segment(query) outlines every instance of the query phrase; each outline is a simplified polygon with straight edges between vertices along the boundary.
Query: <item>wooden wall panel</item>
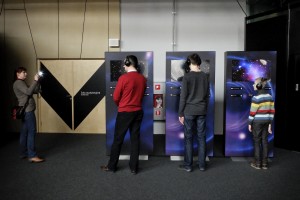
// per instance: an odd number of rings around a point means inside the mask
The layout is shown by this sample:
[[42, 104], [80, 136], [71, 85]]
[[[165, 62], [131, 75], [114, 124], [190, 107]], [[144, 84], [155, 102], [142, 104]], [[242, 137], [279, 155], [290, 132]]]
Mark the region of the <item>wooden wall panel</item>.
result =
[[105, 98], [103, 98], [99, 103], [84, 120], [76, 130], [74, 130], [74, 133], [79, 133], [83, 134], [85, 133], [98, 134], [102, 134], [106, 133], [106, 120], [105, 115], [106, 117], [105, 106]]
[[[54, 76], [64, 87], [70, 94], [73, 94], [74, 93], [73, 82], [72, 83], [73, 77], [73, 64], [72, 60], [41, 60], [41, 61], [51, 72]], [[47, 74], [44, 75], [47, 76]]]
[[59, 4], [59, 58], [80, 58], [81, 50], [82, 39], [83, 29], [84, 14], [85, 6], [85, 0], [61, 0]]
[[[98, 103], [98, 104], [81, 123], [74, 131], [76, 133], [104, 133], [106, 132], [105, 109], [105, 98]], [[100, 66], [104, 67], [106, 67], [101, 65], [104, 63], [104, 60], [74, 60], [73, 63], [73, 69], [74, 77], [73, 81], [74, 89], [74, 95], [78, 93], [83, 86], [99, 68]]]
[[27, 68], [28, 74], [28, 81], [33, 80], [33, 74], [36, 73], [35, 60], [35, 51], [32, 42], [32, 40], [25, 13], [24, 10], [6, 10], [5, 13], [6, 17], [5, 18], [5, 24], [10, 24], [5, 26], [5, 39], [6, 55], [10, 58], [6, 59], [12, 69], [13, 73], [13, 69], [21, 65]]
[[[38, 123], [38, 132], [55, 133], [73, 133], [72, 129], [69, 127], [42, 97], [39, 94], [38, 103], [38, 115], [37, 119]], [[53, 75], [70, 94], [73, 94], [73, 73], [72, 62], [67, 60], [41, 60], [41, 61]], [[45, 73], [44, 76], [48, 76]], [[43, 90], [43, 86], [41, 89]]]
[[37, 58], [59, 58], [58, 51], [58, 0], [48, 0], [42, 3], [37, 3], [32, 0], [27, 0], [25, 5], [29, 21], [37, 54]]
[[27, 68], [28, 75], [26, 82], [31, 83], [36, 72], [35, 52], [33, 47], [29, 29], [27, 23], [26, 16], [24, 10], [4, 10], [5, 16], [4, 38], [5, 36], [4, 45], [5, 56], [1, 61], [1, 66], [7, 68], [4, 70], [6, 74], [4, 75], [6, 82], [0, 87], [2, 87], [1, 91], [5, 94], [3, 98], [6, 106], [3, 109], [3, 114], [4, 112], [6, 117], [3, 123], [8, 127], [8, 131], [13, 132], [19, 132], [20, 122], [11, 120], [8, 116], [10, 116], [10, 109], [16, 101], [16, 98], [13, 91], [12, 86], [12, 80], [14, 71], [17, 67], [22, 66]]
[[87, 5], [85, 19], [84, 33], [82, 51], [82, 58], [104, 58], [105, 51], [108, 51], [108, 12], [109, 14], [108, 7], [108, 0], [93, 0], [87, 2]]
[[73, 90], [72, 94], [76, 94], [81, 88], [89, 79], [95, 72], [104, 62], [104, 60], [73, 60], [72, 63], [74, 77], [73, 78]]
[[23, 9], [24, 7], [24, 0], [9, 0], [9, 2], [6, 0], [5, 3], [5, 9]]
[[59, 116], [49, 105], [39, 94], [38, 100], [37, 119], [37, 131], [40, 133], [73, 133], [72, 128], [71, 130], [68, 126]]
[[[111, 39], [119, 39], [121, 44], [121, 40], [120, 21], [121, 21], [120, 16], [120, 1], [118, 0], [113, 0], [109, 1], [109, 24], [108, 22], [109, 28], [109, 33], [108, 38]], [[120, 45], [118, 48], [114, 47], [109, 47], [109, 51], [120, 51]]]
[[106, 125], [105, 114], [105, 97], [99, 102], [76, 128], [74, 127], [74, 97], [86, 83], [101, 66], [104, 62], [104, 60], [69, 60], [39, 60], [38, 62], [42, 63], [58, 81], [68, 92], [71, 96], [72, 100], [72, 113], [69, 115], [73, 115], [72, 119], [73, 123], [72, 127], [69, 127], [53, 109], [43, 98], [44, 97], [39, 96], [38, 101], [38, 131], [44, 133], [85, 133], [100, 134], [106, 132], [105, 123]]

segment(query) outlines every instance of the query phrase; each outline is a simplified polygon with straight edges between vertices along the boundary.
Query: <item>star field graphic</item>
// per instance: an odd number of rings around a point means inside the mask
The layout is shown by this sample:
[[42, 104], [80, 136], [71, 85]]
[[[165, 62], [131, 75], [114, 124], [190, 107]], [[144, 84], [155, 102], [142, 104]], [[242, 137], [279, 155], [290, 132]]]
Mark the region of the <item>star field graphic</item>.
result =
[[111, 60], [110, 63], [110, 75], [111, 79], [110, 77], [111, 82], [117, 82], [120, 76], [125, 73], [124, 67], [122, 66], [124, 66], [124, 62], [121, 60]]
[[204, 59], [206, 60], [203, 60], [200, 66], [200, 70], [207, 74], [211, 73], [210, 72], [210, 60], [208, 59]]
[[[171, 60], [171, 80], [172, 82], [177, 81], [181, 82], [186, 70], [185, 68], [187, 67], [186, 64], [186, 60], [183, 59], [181, 60], [176, 59], [178, 60], [173, 59], [175, 60]], [[205, 73], [209, 74], [210, 70], [210, 60], [206, 59], [204, 60], [203, 60], [200, 66], [201, 71], [203, 71]]]
[[148, 67], [147, 63], [149, 62], [142, 60], [140, 60], [137, 67], [137, 71], [142, 74], [143, 74], [143, 75], [147, 80], [148, 76]]
[[270, 60], [260, 59], [256, 59], [254, 60], [232, 60], [232, 81], [249, 82], [254, 82], [256, 78], [260, 77], [264, 77], [265, 78], [270, 79], [271, 73], [271, 68], [272, 64]]
[[[117, 82], [119, 78], [122, 74], [126, 73], [124, 67], [124, 61], [120, 60], [111, 60], [110, 63], [110, 81], [113, 82]], [[145, 61], [140, 61], [138, 64], [137, 71], [142, 74], [143, 74], [145, 78], [148, 78], [148, 71], [147, 62]]]

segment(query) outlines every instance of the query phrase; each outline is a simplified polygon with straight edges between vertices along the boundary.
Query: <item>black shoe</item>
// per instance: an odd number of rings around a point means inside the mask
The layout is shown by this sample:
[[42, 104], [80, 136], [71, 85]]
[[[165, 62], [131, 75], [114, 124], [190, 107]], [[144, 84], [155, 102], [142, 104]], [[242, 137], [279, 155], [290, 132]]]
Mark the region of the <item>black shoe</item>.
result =
[[256, 169], [261, 169], [261, 166], [260, 165], [255, 163], [256, 162], [253, 162], [249, 165], [252, 167]]
[[137, 170], [131, 170], [131, 172], [134, 176], [135, 175], [137, 174]]
[[202, 165], [199, 165], [198, 163], [199, 170], [201, 171], [205, 171], [206, 169], [206, 164]]
[[20, 155], [19, 158], [22, 159], [27, 159], [27, 156], [25, 155]]
[[111, 169], [107, 166], [101, 166], [101, 170], [107, 172], [115, 172], [116, 170]]
[[268, 164], [263, 164], [262, 167], [262, 169], [267, 170], [268, 168]]
[[205, 167], [199, 167], [200, 172], [201, 171], [205, 171], [206, 170]]
[[192, 168], [190, 168], [184, 165], [180, 165], [178, 169], [181, 170], [188, 171], [186, 172], [191, 172], [192, 170]]

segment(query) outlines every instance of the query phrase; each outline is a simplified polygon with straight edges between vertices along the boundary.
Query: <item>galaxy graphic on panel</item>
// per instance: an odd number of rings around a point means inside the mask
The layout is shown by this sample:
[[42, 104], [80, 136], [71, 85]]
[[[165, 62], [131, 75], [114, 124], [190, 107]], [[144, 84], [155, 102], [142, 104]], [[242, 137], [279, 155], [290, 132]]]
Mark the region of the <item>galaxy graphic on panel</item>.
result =
[[110, 63], [110, 72], [111, 82], [117, 82], [120, 76], [125, 73], [124, 66], [123, 68], [124, 64], [122, 60], [111, 60]]
[[[111, 60], [110, 63], [110, 72], [111, 82], [117, 82], [119, 78], [122, 74], [126, 73], [124, 67], [124, 62], [121, 60]], [[142, 61], [138, 63], [138, 65], [137, 69], [139, 73], [143, 74], [145, 78], [148, 78], [148, 68], [147, 63], [146, 61]]]
[[211, 73], [210, 72], [210, 60], [203, 60], [200, 66], [200, 70], [207, 74]]
[[263, 77], [269, 79], [270, 79], [271, 75], [271, 65], [272, 65], [271, 61], [263, 59], [258, 59], [254, 60], [232, 60], [232, 81], [235, 82], [251, 82], [255, 81], [255, 79], [259, 77]]
[[144, 74], [142, 75], [146, 78], [148, 78], [148, 68], [147, 61], [140, 61], [138, 64], [138, 65], [137, 69], [139, 73]]
[[[186, 70], [186, 60], [171, 60], [171, 80], [172, 82], [177, 81], [181, 82]], [[209, 74], [210, 68], [210, 61], [208, 60], [203, 60], [200, 66], [201, 71], [203, 71], [205, 73]]]
[[171, 80], [172, 82], [177, 81], [182, 81], [182, 79], [184, 75], [184, 68], [185, 60], [171, 60]]

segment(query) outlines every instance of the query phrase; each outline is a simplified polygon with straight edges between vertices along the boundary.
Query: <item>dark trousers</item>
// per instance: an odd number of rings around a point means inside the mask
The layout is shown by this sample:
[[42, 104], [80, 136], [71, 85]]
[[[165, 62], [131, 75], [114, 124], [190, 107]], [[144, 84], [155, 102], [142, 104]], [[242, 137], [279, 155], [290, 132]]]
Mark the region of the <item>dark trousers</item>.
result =
[[254, 143], [254, 158], [256, 163], [260, 165], [261, 164], [267, 164], [268, 160], [268, 128], [269, 124], [267, 123], [253, 123], [252, 128], [253, 137]]
[[116, 170], [122, 146], [127, 130], [129, 130], [130, 134], [130, 140], [131, 144], [130, 153], [130, 158], [129, 165], [131, 170], [137, 170], [138, 168], [139, 157], [140, 145], [140, 130], [141, 124], [143, 117], [143, 112], [144, 111], [140, 110], [139, 111], [131, 112], [118, 112], [115, 125], [114, 139], [113, 142], [111, 149], [110, 160], [109, 158], [108, 168], [113, 169], [111, 170]]

